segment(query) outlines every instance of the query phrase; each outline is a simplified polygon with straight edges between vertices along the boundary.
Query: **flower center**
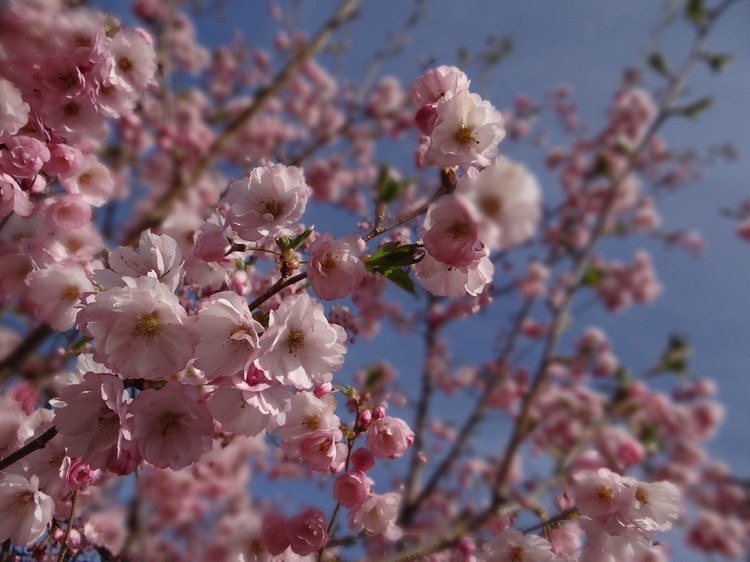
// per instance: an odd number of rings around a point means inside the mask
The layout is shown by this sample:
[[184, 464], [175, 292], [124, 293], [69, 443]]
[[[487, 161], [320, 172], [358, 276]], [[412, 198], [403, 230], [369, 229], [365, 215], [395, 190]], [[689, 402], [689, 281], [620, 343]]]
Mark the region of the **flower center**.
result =
[[456, 131], [455, 140], [459, 145], [466, 146], [472, 143], [478, 144], [479, 142], [475, 137], [474, 132], [472, 128], [464, 125], [462, 121], [461, 127]]
[[113, 427], [114, 425], [118, 423], [119, 419], [116, 413], [110, 409], [106, 405], [102, 405], [99, 411], [99, 414], [97, 418], [97, 424], [100, 429], [105, 429]]
[[487, 216], [495, 216], [499, 214], [502, 209], [502, 201], [499, 197], [486, 196], [481, 198], [479, 202], [479, 207], [483, 213]]
[[70, 117], [75, 117], [79, 115], [81, 109], [79, 105], [75, 102], [71, 101], [64, 105], [62, 109], [65, 116]]
[[516, 546], [511, 549], [509, 553], [511, 562], [523, 562], [525, 558], [525, 553], [523, 548], [519, 546]]
[[597, 498], [601, 503], [606, 504], [611, 504], [614, 500], [614, 494], [612, 490], [606, 486], [602, 485], [596, 488], [596, 494]]
[[162, 436], [164, 436], [174, 427], [180, 424], [180, 421], [182, 417], [182, 414], [175, 413], [171, 412], [164, 412], [160, 415], [158, 425], [162, 432]]
[[160, 331], [161, 325], [160, 325], [158, 313], [156, 311], [149, 313], [145, 313], [139, 316], [135, 324], [133, 331], [133, 335], [149, 339], [153, 337]]
[[451, 239], [458, 241], [465, 239], [469, 233], [469, 227], [466, 223], [460, 222], [456, 222], [448, 228], [446, 232]]
[[336, 258], [332, 253], [328, 253], [325, 258], [321, 265], [324, 272], [328, 273], [332, 270], [337, 269], [337, 262]]
[[80, 296], [80, 289], [75, 285], [69, 285], [64, 287], [60, 293], [60, 299], [65, 302], [76, 302]]
[[641, 486], [639, 486], [636, 491], [635, 495], [635, 499], [644, 505], [649, 503], [650, 499], [648, 494], [646, 490]]
[[71, 239], [66, 242], [65, 247], [69, 253], [75, 253], [79, 251], [82, 247], [82, 243], [79, 240], [75, 239]]
[[269, 201], [265, 201], [263, 204], [265, 211], [273, 216], [274, 219], [278, 217], [282, 211], [282, 207], [280, 203], [276, 200], [271, 200]]
[[31, 507], [34, 501], [34, 492], [25, 492], [18, 495], [16, 501], [11, 509], [16, 516], [20, 516], [26, 513]]
[[124, 72], [128, 72], [133, 69], [133, 65], [132, 61], [128, 58], [127, 57], [123, 57], [118, 60], [118, 68]]
[[318, 416], [314, 414], [311, 414], [306, 417], [302, 423], [302, 425], [306, 427], [311, 430], [317, 430], [320, 424], [320, 420]]
[[303, 330], [291, 330], [289, 337], [287, 341], [287, 345], [290, 353], [292, 353], [297, 351], [304, 347], [305, 338]]

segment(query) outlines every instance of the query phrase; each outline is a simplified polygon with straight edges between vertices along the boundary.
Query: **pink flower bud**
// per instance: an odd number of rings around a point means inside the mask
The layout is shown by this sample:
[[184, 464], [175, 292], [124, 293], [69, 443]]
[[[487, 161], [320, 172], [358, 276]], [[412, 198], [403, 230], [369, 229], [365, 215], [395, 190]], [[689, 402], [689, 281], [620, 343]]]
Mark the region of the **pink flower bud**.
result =
[[316, 387], [313, 391], [314, 395], [318, 398], [322, 398], [322, 396], [326, 395], [331, 393], [333, 389], [332, 383], [326, 382]]
[[415, 116], [415, 122], [421, 133], [429, 137], [434, 129], [434, 125], [437, 118], [437, 111], [434, 104], [427, 104], [420, 107]]
[[377, 420], [381, 419], [386, 416], [385, 415], [385, 408], [379, 406], [372, 409], [372, 415], [375, 420]]
[[290, 542], [287, 529], [288, 523], [286, 518], [281, 514], [275, 511], [264, 514], [260, 538], [269, 554], [276, 556], [282, 554], [289, 546]]
[[372, 410], [364, 410], [359, 413], [358, 417], [358, 421], [359, 425], [365, 428], [369, 425], [372, 420]]
[[195, 256], [204, 261], [211, 262], [221, 261], [231, 249], [231, 244], [225, 236], [221, 227], [209, 224], [201, 230], [196, 241], [194, 251]]
[[94, 470], [80, 458], [76, 458], [71, 461], [65, 475], [65, 483], [68, 489], [73, 490], [79, 490], [83, 491], [100, 475], [100, 470]]
[[350, 458], [351, 463], [354, 469], [364, 472], [367, 472], [374, 464], [374, 457], [372, 453], [368, 448], [360, 447], [353, 452]]

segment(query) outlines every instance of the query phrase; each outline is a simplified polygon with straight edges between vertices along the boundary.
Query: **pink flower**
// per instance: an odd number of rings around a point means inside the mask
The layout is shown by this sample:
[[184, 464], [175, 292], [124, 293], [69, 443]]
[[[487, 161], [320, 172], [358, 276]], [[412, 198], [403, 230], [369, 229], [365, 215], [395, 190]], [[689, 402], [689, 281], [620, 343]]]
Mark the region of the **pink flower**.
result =
[[338, 429], [341, 420], [335, 414], [336, 403], [331, 395], [327, 395], [322, 398], [318, 398], [311, 393], [303, 391], [292, 395], [291, 403], [286, 416], [286, 420], [280, 430], [283, 441], [291, 443], [297, 440], [311, 432], [322, 429]]
[[325, 471], [329, 469], [337, 458], [337, 444], [343, 437], [342, 432], [337, 428], [331, 429], [322, 429], [314, 431], [303, 436], [299, 439], [293, 442], [295, 451], [296, 449], [301, 457], [312, 470], [321, 471]]
[[338, 477], [334, 483], [333, 492], [334, 499], [343, 506], [349, 508], [354, 508], [362, 504], [367, 497], [370, 491], [371, 482], [365, 473], [360, 470], [353, 470]]
[[50, 159], [50, 152], [42, 142], [34, 138], [18, 135], [4, 141], [5, 148], [0, 149], [0, 170], [12, 176], [20, 178], [33, 178], [41, 169], [44, 163]]
[[366, 440], [366, 444], [376, 458], [396, 458], [402, 456], [414, 439], [414, 434], [403, 420], [386, 416], [377, 420], [370, 425], [367, 431]]
[[130, 29], [121, 29], [112, 39], [109, 47], [111, 58], [108, 68], [109, 72], [107, 80], [118, 88], [128, 90], [143, 91], [149, 86], [155, 84], [154, 78], [157, 68], [156, 56], [152, 42], [145, 37], [142, 31]]
[[223, 227], [219, 225], [211, 223], [207, 223], [201, 228], [195, 243], [195, 247], [193, 251], [194, 255], [200, 259], [209, 262], [216, 262], [224, 259], [231, 250], [232, 246], [224, 231]]
[[3, 515], [0, 519], [0, 542], [8, 539], [16, 545], [25, 546], [32, 544], [43, 535], [50, 523], [54, 512], [54, 500], [39, 490], [39, 481], [37, 476], [33, 475], [28, 479], [21, 475], [15, 474], [0, 474], [0, 511]]
[[420, 280], [423, 287], [432, 294], [440, 296], [459, 297], [466, 295], [475, 296], [483, 292], [485, 287], [491, 282], [494, 271], [494, 267], [485, 250], [484, 255], [468, 266], [456, 267], [442, 263], [433, 258], [430, 254], [426, 254], [422, 260], [413, 266], [417, 276]]
[[287, 519], [281, 514], [275, 511], [264, 513], [260, 537], [262, 542], [268, 553], [274, 556], [278, 556], [286, 551], [290, 544]]
[[30, 201], [26, 192], [24, 192], [13, 177], [7, 174], [0, 172], [0, 219], [13, 212], [20, 216], [26, 217], [31, 215], [34, 209], [34, 204]]
[[301, 169], [278, 164], [273, 166], [255, 168], [245, 179], [232, 182], [226, 199], [231, 207], [227, 217], [231, 225], [241, 238], [248, 241], [255, 242], [267, 237], [273, 238], [294, 233], [293, 228], [303, 215], [310, 191]]
[[287, 389], [277, 383], [262, 382], [251, 386], [243, 385], [236, 387], [219, 387], [210, 396], [207, 405], [212, 415], [222, 426], [223, 430], [240, 435], [255, 436], [268, 429], [284, 423], [284, 413], [289, 401], [289, 394]]
[[50, 175], [71, 175], [75, 173], [83, 163], [83, 154], [78, 148], [65, 144], [59, 143], [47, 145], [51, 154], [50, 158], [43, 166], [43, 171]]
[[83, 268], [77, 265], [68, 266], [52, 265], [47, 268], [31, 272], [25, 280], [29, 286], [29, 298], [35, 305], [40, 318], [54, 329], [60, 331], [66, 331], [72, 327], [79, 309], [81, 295], [95, 290], [93, 284], [89, 281]]
[[497, 535], [485, 544], [484, 548], [489, 560], [500, 562], [514, 562], [518, 561], [529, 562], [550, 562], [556, 558], [551, 551], [551, 544], [543, 538], [532, 534], [524, 534], [520, 531], [511, 529]]
[[410, 95], [419, 105], [434, 104], [444, 97], [450, 97], [461, 91], [465, 91], [469, 89], [470, 81], [464, 72], [453, 66], [442, 65], [429, 70], [416, 79], [410, 91]]
[[176, 297], [167, 286], [150, 277], [141, 277], [137, 279], [125, 278], [126, 287], [109, 289], [98, 294], [94, 302], [84, 307], [78, 314], [77, 321], [82, 332], [92, 340], [94, 359], [127, 378], [143, 378], [151, 380], [167, 377], [184, 369], [192, 358], [200, 336]]
[[651, 483], [634, 482], [630, 485], [635, 487], [634, 498], [635, 500], [627, 517], [641, 529], [648, 531], [667, 531], [672, 527], [672, 523], [677, 520], [680, 514], [680, 491], [673, 483], [665, 481]]
[[499, 156], [493, 164], [479, 172], [469, 173], [460, 180], [456, 192], [472, 203], [479, 221], [479, 239], [492, 250], [500, 250], [523, 243], [532, 237], [536, 231], [541, 215], [541, 191], [534, 175], [524, 166]]
[[76, 195], [63, 195], [54, 198], [50, 205], [45, 208], [44, 215], [45, 226], [52, 231], [59, 230], [77, 230], [82, 228], [86, 225], [91, 222], [92, 213], [90, 205], [81, 197]]
[[203, 452], [210, 448], [213, 431], [213, 423], [211, 415], [205, 405], [199, 401], [200, 393], [197, 388], [172, 382], [164, 386], [161, 390], [149, 389], [142, 391], [130, 406], [130, 411], [133, 415], [133, 437], [143, 458], [154, 466], [176, 470], [186, 467], [199, 460]]
[[68, 193], [81, 195], [88, 203], [94, 206], [101, 206], [113, 195], [115, 188], [115, 183], [109, 168], [97, 160], [95, 156], [90, 155], [83, 158], [80, 165], [65, 173], [60, 173], [60, 183]]
[[259, 344], [258, 332], [262, 330], [262, 326], [252, 317], [245, 300], [234, 292], [226, 291], [215, 294], [203, 302], [197, 316], [196, 327], [201, 337], [195, 352], [195, 366], [204, 371], [206, 377], [210, 380], [218, 377], [235, 375], [249, 362], [257, 356]]
[[310, 507], [287, 521], [287, 531], [291, 550], [298, 555], [305, 556], [312, 554], [324, 547], [327, 541], [327, 523], [325, 515], [318, 509]]
[[428, 162], [439, 167], [462, 165], [467, 166], [473, 165], [488, 166], [496, 153], [498, 143], [505, 137], [502, 115], [487, 101], [483, 100], [479, 95], [461, 91], [449, 98], [445, 96], [436, 103], [437, 116], [425, 156]]
[[374, 457], [371, 451], [364, 447], [360, 447], [351, 454], [351, 462], [354, 469], [359, 471], [366, 472], [374, 466]]
[[257, 364], [282, 384], [295, 386], [300, 389], [311, 389], [314, 385], [329, 382], [333, 372], [338, 370], [342, 366], [346, 349], [343, 344], [346, 340], [346, 333], [339, 325], [330, 325], [325, 317], [322, 306], [304, 293], [292, 299], [283, 302], [277, 310], [271, 312], [268, 328], [260, 339], [261, 355]]
[[94, 470], [80, 458], [69, 460], [65, 469], [65, 484], [69, 490], [80, 490], [84, 491], [89, 485], [97, 479], [100, 473], [98, 469]]
[[16, 88], [14, 84], [3, 78], [0, 78], [0, 100], [4, 100], [0, 105], [0, 138], [4, 138], [16, 134], [28, 121], [28, 116], [30, 108], [29, 104], [23, 101], [20, 91]]
[[90, 373], [85, 374], [82, 382], [65, 387], [53, 404], [56, 409], [54, 423], [58, 432], [62, 437], [62, 443], [68, 450], [69, 455], [80, 458], [92, 468], [106, 468], [111, 457], [116, 457], [121, 449], [123, 440], [130, 437], [127, 419], [127, 399], [121, 379], [112, 374]]
[[422, 236], [425, 248], [434, 259], [450, 266], [459, 267], [467, 266], [475, 262], [482, 253], [482, 247], [478, 240], [478, 224], [469, 206], [461, 199], [452, 195], [442, 197], [428, 209], [424, 224], [425, 231]]
[[364, 502], [357, 508], [352, 510], [349, 515], [349, 526], [355, 533], [364, 530], [377, 535], [382, 535], [389, 540], [397, 540], [402, 534], [401, 530], [396, 526], [396, 520], [398, 516], [401, 499], [397, 492], [382, 494], [370, 494]]
[[307, 268], [307, 273], [313, 290], [317, 296], [325, 300], [333, 300], [341, 298], [351, 293], [361, 282], [365, 274], [365, 265], [359, 258], [367, 246], [358, 234], [349, 234], [335, 241], [331, 233], [326, 233], [311, 244], [310, 251], [310, 257]]
[[127, 283], [122, 278], [127, 277], [135, 278], [143, 276], [155, 277], [169, 287], [172, 292], [176, 291], [180, 283], [182, 274], [182, 254], [175, 239], [167, 235], [157, 235], [148, 230], [140, 235], [138, 246], [135, 250], [129, 247], [119, 246], [109, 254], [108, 259], [110, 270], [97, 270], [94, 275], [94, 280], [108, 289], [114, 287], [125, 287]]

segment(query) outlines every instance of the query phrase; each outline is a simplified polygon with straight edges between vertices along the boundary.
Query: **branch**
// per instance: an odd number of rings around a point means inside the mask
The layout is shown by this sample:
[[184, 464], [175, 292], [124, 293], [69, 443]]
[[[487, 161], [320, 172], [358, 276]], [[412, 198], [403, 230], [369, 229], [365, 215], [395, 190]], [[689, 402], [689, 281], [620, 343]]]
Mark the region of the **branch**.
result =
[[58, 434], [56, 429], [54, 426], [49, 429], [19, 449], [0, 460], [0, 471], [5, 469], [37, 450], [43, 449], [49, 441], [50, 441]]
[[268, 85], [261, 88], [247, 107], [231, 120], [188, 174], [175, 174], [175, 180], [168, 191], [157, 201], [149, 213], [133, 226], [124, 239], [124, 244], [129, 245], [137, 241], [142, 231], [158, 226], [166, 217], [170, 211], [174, 202], [204, 173], [235, 135], [285, 84], [290, 77], [305, 61], [313, 56], [324, 47], [335, 30], [353, 15], [360, 0], [343, 0], [338, 9], [311, 40], [299, 50], [283, 69], [276, 75]]
[[72, 529], [75, 516], [75, 512], [79, 495], [79, 490], [73, 492], [71, 503], [71, 509], [65, 532], [61, 549], [58, 557], [57, 562], [65, 562], [65, 555], [67, 554], [69, 537]]
[[4, 359], [0, 363], [0, 385], [4, 382], [12, 372], [13, 369], [20, 364], [43, 343], [45, 339], [54, 332], [48, 325], [43, 324], [30, 331], [23, 341]]

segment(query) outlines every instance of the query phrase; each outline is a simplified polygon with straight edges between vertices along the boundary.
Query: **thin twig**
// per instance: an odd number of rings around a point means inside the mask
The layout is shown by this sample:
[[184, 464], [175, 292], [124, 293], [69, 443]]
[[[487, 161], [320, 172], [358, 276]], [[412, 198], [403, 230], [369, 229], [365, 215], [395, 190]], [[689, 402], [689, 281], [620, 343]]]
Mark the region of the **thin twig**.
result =
[[64, 562], [68, 547], [68, 543], [75, 517], [75, 512], [79, 495], [79, 490], [75, 490], [72, 496], [70, 513], [65, 532], [60, 552], [56, 562]]

